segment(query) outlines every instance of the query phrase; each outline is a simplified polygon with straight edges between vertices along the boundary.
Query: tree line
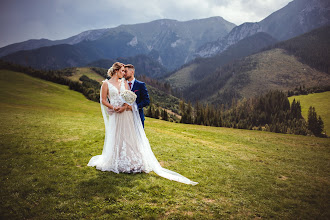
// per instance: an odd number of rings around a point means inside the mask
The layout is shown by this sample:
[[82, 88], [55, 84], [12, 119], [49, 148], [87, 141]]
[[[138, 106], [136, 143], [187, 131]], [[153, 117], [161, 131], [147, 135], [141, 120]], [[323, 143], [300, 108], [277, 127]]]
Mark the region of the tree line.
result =
[[158, 103], [154, 103], [153, 99], [154, 98], [150, 97], [150, 102], [149, 106], [145, 107], [145, 112], [144, 110], [145, 116], [157, 119], [159, 119], [172, 122], [180, 122], [180, 116], [174, 112], [169, 112], [169, 110], [164, 108], [160, 107]]
[[308, 122], [303, 118], [301, 112], [301, 107], [300, 102], [294, 99], [291, 105], [285, 93], [280, 91], [271, 91], [266, 94], [254, 98], [239, 100], [233, 99], [230, 109], [226, 109], [224, 105], [214, 105], [206, 104], [206, 105], [196, 102], [194, 110], [190, 102], [186, 103], [183, 101], [180, 102], [181, 123], [220, 127], [239, 128], [237, 129], [261, 130], [279, 133], [285, 133], [301, 135], [305, 135], [326, 136], [323, 134], [324, 128], [324, 124], [321, 117], [317, 115], [314, 107], [311, 107], [308, 114]]
[[330, 91], [330, 85], [326, 86], [319, 86], [306, 88], [303, 84], [303, 86], [296, 87], [295, 89], [291, 90], [288, 91], [288, 97], [301, 95], [305, 95], [315, 93], [319, 93], [323, 92]]

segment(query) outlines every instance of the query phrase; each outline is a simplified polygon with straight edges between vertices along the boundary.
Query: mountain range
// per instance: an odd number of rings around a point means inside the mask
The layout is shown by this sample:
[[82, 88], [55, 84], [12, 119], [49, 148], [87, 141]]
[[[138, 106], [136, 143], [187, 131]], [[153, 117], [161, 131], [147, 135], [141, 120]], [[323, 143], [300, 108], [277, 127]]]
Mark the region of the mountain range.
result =
[[330, 86], [330, 61], [329, 57], [330, 43], [330, 26], [325, 26], [291, 39], [273, 45], [249, 56], [234, 60], [223, 65], [219, 65], [216, 69], [208, 73], [196, 71], [194, 71], [208, 65], [210, 61], [214, 64], [222, 61], [221, 54], [229, 53], [233, 50], [237, 50], [238, 45], [249, 44], [247, 39], [260, 39], [260, 33], [244, 39], [232, 46], [222, 53], [211, 58], [200, 58], [198, 62], [194, 62], [169, 76], [167, 79], [175, 89], [179, 90], [182, 97], [186, 100], [217, 104], [230, 104], [233, 98], [248, 98], [253, 97], [271, 90], [277, 90], [288, 91], [300, 86], [311, 87]]
[[[147, 63], [152, 59], [170, 71], [177, 69], [186, 64], [197, 57], [211, 57], [224, 51], [229, 47], [246, 38], [260, 32], [266, 33], [279, 42], [307, 32], [315, 28], [329, 24], [330, 18], [330, 3], [326, 0], [294, 0], [286, 6], [270, 15], [261, 21], [254, 23], [246, 23], [236, 26], [220, 17], [215, 17], [185, 21], [179, 21], [167, 19], [158, 20], [146, 23], [127, 25], [122, 25], [112, 28], [93, 30], [86, 31], [66, 39], [53, 41], [45, 39], [37, 40], [31, 40], [6, 46], [0, 49], [0, 57], [4, 60], [40, 69], [59, 69], [67, 67], [84, 66], [95, 61], [107, 59], [113, 60], [130, 57], [134, 60], [135, 56], [143, 54], [148, 56]], [[156, 73], [157, 77], [167, 75], [167, 70], [162, 73]]]
[[207, 43], [199, 48], [196, 52], [195, 56], [205, 57], [209, 57], [222, 52], [230, 46], [249, 36], [259, 32], [264, 32], [270, 35], [279, 41], [281, 41], [289, 39], [307, 32], [319, 27], [329, 24], [330, 20], [330, 1], [326, 0], [294, 0], [286, 6], [270, 15], [261, 21], [253, 23], [248, 22], [233, 28], [231, 32], [224, 37], [219, 37], [217, 41]]
[[101, 37], [104, 33], [108, 31], [110, 29], [100, 29], [96, 30], [91, 30], [85, 31], [77, 35], [61, 40], [54, 40], [54, 41], [46, 39], [41, 39], [37, 40], [37, 39], [28, 40], [23, 42], [11, 44], [7, 46], [0, 48], [0, 57], [19, 51], [24, 50], [31, 50], [43, 47], [52, 46], [62, 44], [69, 44], [71, 45], [79, 43], [85, 40], [95, 40]]
[[[80, 34], [67, 39], [58, 41], [40, 40], [32, 40], [0, 48], [0, 52], [2, 59], [24, 65], [29, 65], [35, 68], [48, 69], [57, 69], [66, 67], [79, 66], [101, 59], [116, 59], [120, 57], [132, 57], [141, 54], [147, 55], [166, 67], [167, 69], [172, 70], [179, 67], [192, 59], [196, 49], [208, 42], [213, 41], [229, 33], [236, 26], [220, 17], [211, 17], [211, 18], [192, 20], [183, 22], [167, 19], [158, 20], [146, 23], [130, 25], [123, 25], [113, 28], [89, 31]], [[69, 59], [67, 54], [70, 54]]]
[[52, 41], [46, 39], [26, 41], [0, 48], [1, 59], [23, 65], [41, 69], [59, 69], [67, 67], [80, 67], [85, 66], [107, 68], [115, 61], [135, 64], [137, 75], [143, 75], [168, 82], [177, 94], [187, 100], [218, 104], [229, 104], [233, 98], [249, 98], [272, 89], [287, 90], [304, 85], [308, 87], [329, 85], [330, 61], [330, 2], [326, 0], [294, 0], [286, 6], [270, 15], [261, 21], [254, 23], [246, 23], [236, 26], [220, 17], [216, 17], [182, 22], [168, 19], [158, 20], [146, 23], [130, 25], [123, 25], [113, 28], [87, 31], [64, 40]]
[[213, 73], [218, 68], [224, 65], [232, 62], [238, 59], [255, 53], [268, 46], [275, 44], [278, 41], [266, 33], [261, 32], [243, 39], [235, 44], [230, 46], [223, 52], [214, 56], [205, 58], [197, 58], [189, 63], [183, 66], [177, 71], [169, 75], [166, 79], [172, 86], [173, 88], [181, 90], [185, 89], [187, 87], [192, 86], [205, 78], [209, 75]]

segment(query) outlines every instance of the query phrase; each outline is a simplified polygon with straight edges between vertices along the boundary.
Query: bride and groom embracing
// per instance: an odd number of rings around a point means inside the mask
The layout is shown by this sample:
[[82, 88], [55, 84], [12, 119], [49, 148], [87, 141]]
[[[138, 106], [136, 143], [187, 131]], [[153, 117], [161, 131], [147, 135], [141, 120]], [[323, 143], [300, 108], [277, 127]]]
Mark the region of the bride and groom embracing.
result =
[[110, 80], [104, 80], [100, 92], [100, 99], [101, 109], [105, 125], [105, 136], [102, 154], [92, 157], [87, 166], [95, 166], [97, 170], [106, 171], [111, 171], [117, 173], [137, 173], [154, 171], [158, 175], [171, 180], [177, 181], [182, 183], [195, 185], [198, 184], [179, 174], [170, 170], [162, 168], [152, 151], [144, 130], [144, 119], [143, 108], [149, 104], [149, 96], [145, 84], [139, 81], [134, 78], [134, 65], [125, 65], [116, 61], [108, 71], [108, 75], [111, 77]]

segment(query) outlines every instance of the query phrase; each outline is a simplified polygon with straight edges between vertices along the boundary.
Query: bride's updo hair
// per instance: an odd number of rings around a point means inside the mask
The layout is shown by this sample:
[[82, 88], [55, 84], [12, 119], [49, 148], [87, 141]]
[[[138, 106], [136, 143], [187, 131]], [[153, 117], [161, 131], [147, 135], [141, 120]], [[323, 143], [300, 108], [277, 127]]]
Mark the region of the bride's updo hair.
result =
[[123, 66], [125, 65], [119, 62], [115, 62], [112, 66], [113, 67], [109, 68], [107, 73], [111, 78], [116, 72], [116, 71], [120, 70], [122, 66]]

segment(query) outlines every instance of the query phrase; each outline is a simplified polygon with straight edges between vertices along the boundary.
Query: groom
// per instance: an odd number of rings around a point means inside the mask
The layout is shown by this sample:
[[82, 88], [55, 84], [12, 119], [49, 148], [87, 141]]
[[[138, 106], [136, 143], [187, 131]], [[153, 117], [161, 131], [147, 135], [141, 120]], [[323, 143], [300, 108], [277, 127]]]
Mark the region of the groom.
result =
[[150, 103], [148, 92], [146, 86], [144, 82], [139, 81], [134, 78], [135, 69], [133, 65], [132, 64], [128, 64], [126, 65], [125, 66], [125, 72], [124, 76], [127, 81], [130, 88], [137, 96], [136, 101], [138, 108], [141, 120], [143, 126], [144, 128], [144, 122], [145, 118], [144, 116], [143, 107], [145, 107], [149, 105]]

